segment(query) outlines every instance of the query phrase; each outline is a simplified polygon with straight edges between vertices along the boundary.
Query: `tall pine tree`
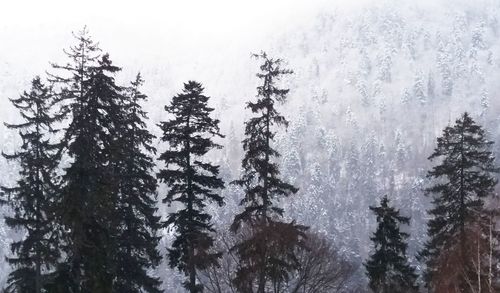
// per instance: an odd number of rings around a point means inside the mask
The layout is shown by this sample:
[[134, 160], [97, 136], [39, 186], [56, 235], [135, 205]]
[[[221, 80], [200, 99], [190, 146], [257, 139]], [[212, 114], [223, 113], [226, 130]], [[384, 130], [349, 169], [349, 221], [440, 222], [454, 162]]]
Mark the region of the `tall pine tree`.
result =
[[213, 137], [223, 137], [220, 133], [217, 119], [213, 119], [210, 115], [214, 109], [208, 106], [209, 97], [204, 95], [202, 85], [194, 81], [190, 81], [184, 84], [183, 92], [173, 97], [171, 105], [165, 106], [165, 110], [172, 118], [159, 124], [163, 132], [162, 141], [168, 143], [169, 148], [161, 154], [159, 159], [165, 162], [166, 167], [158, 172], [158, 178], [169, 185], [169, 189], [163, 201], [169, 204], [176, 203], [181, 204], [182, 208], [170, 214], [164, 224], [167, 227], [173, 226], [177, 234], [171, 248], [167, 250], [171, 267], [176, 267], [187, 275], [187, 279], [184, 283], [185, 288], [191, 292], [200, 292], [204, 289], [196, 281], [196, 271], [217, 263], [220, 254], [212, 252], [214, 230], [211, 221], [211, 217], [205, 209], [209, 202], [214, 202], [220, 206], [223, 206], [223, 199], [216, 191], [224, 187], [224, 183], [219, 177], [219, 166], [213, 165], [204, 157], [210, 150], [222, 147], [213, 141]]
[[160, 239], [157, 235], [157, 231], [160, 227], [160, 217], [156, 216], [156, 192], [157, 182], [153, 172], [154, 164], [151, 154], [156, 153], [156, 149], [152, 146], [152, 142], [155, 137], [147, 130], [145, 122], [147, 115], [142, 109], [141, 105], [148, 97], [139, 91], [144, 81], [139, 74], [129, 87], [125, 89], [120, 111], [118, 116], [121, 120], [112, 150], [113, 161], [116, 169], [115, 173], [118, 177], [119, 187], [116, 216], [118, 220], [117, 242], [118, 248], [114, 253], [114, 260], [117, 268], [115, 281], [113, 285], [113, 292], [160, 292], [158, 288], [160, 281], [149, 275], [147, 271], [158, 265], [161, 259], [157, 247]]
[[115, 84], [113, 76], [120, 69], [111, 63], [106, 54], [99, 61], [97, 66], [89, 67], [90, 77], [82, 85], [87, 89], [82, 98], [78, 97], [71, 104], [73, 118], [66, 130], [65, 137], [68, 144], [68, 154], [73, 160], [69, 167], [65, 168], [62, 205], [60, 210], [62, 223], [66, 229], [66, 240], [64, 251], [67, 258], [61, 265], [59, 282], [60, 290], [71, 292], [112, 292], [113, 284], [117, 268], [112, 255], [119, 247], [116, 235], [121, 223], [116, 215], [120, 179], [113, 160], [115, 155], [115, 138], [119, 136], [119, 128], [121, 124], [121, 88]]
[[50, 289], [56, 292], [158, 292], [159, 280], [147, 272], [159, 263], [160, 258], [156, 247], [159, 241], [156, 233], [159, 226], [159, 217], [155, 216], [156, 206], [155, 197], [156, 179], [151, 172], [154, 165], [151, 155], [155, 150], [151, 145], [154, 136], [147, 131], [145, 123], [146, 115], [139, 104], [147, 98], [139, 91], [142, 81], [139, 75], [129, 88], [117, 86], [113, 77], [120, 69], [112, 64], [107, 55], [101, 56], [99, 47], [89, 36], [85, 27], [81, 32], [75, 35], [78, 43], [66, 52], [70, 61], [65, 65], [52, 65], [56, 69], [60, 70], [59, 75], [51, 75], [52, 81], [61, 86], [58, 98], [63, 103], [63, 110], [69, 111], [70, 117], [63, 141], [70, 166], [64, 170], [64, 201], [59, 210], [59, 221], [66, 228], [64, 247], [65, 260], [59, 265], [57, 280]]
[[376, 230], [371, 238], [374, 244], [374, 251], [370, 256], [365, 266], [369, 280], [369, 285], [372, 291], [376, 293], [397, 293], [418, 292], [418, 287], [416, 284], [417, 276], [413, 267], [409, 266], [407, 255], [407, 246], [406, 239], [410, 236], [400, 230], [401, 224], [409, 224], [410, 217], [401, 216], [399, 211], [390, 205], [387, 196], [383, 196], [379, 206], [374, 207], [370, 205], [370, 209], [376, 216], [378, 225]]
[[[454, 126], [449, 126], [444, 129], [442, 136], [437, 139], [437, 146], [429, 160], [439, 160], [439, 164], [433, 167], [428, 173], [428, 177], [435, 180], [435, 184], [426, 190], [433, 196], [432, 201], [433, 207], [429, 212], [432, 218], [428, 223], [428, 233], [430, 237], [419, 257], [427, 264], [426, 279], [427, 286], [433, 291], [439, 284], [439, 274], [443, 273], [442, 268], [456, 272], [457, 279], [451, 282], [455, 290], [463, 290], [467, 291], [470, 285], [466, 280], [476, 280], [473, 260], [467, 256], [467, 226], [473, 226], [485, 213], [483, 206], [485, 197], [491, 196], [497, 181], [492, 174], [500, 171], [494, 165], [494, 157], [491, 151], [492, 142], [486, 139], [484, 130], [474, 122], [468, 113], [464, 113], [456, 122]], [[451, 250], [456, 251], [455, 259], [451, 260], [447, 256]], [[452, 266], [447, 265], [450, 260], [454, 262]]]
[[44, 85], [38, 76], [31, 82], [31, 90], [22, 94], [20, 98], [10, 100], [20, 112], [24, 122], [17, 124], [6, 124], [7, 128], [19, 130], [22, 141], [21, 149], [12, 154], [2, 154], [6, 159], [18, 162], [20, 166], [19, 179], [14, 187], [1, 187], [4, 194], [3, 202], [9, 205], [12, 209], [14, 215], [6, 216], [5, 221], [8, 227], [23, 230], [25, 234], [22, 239], [12, 243], [11, 248], [14, 256], [6, 259], [15, 269], [9, 274], [7, 292], [33, 292], [40, 293], [45, 285], [50, 281], [54, 267], [60, 256], [58, 248], [59, 236], [59, 230], [55, 222], [55, 207], [59, 199], [56, 171], [59, 160], [58, 152], [59, 144], [51, 142], [51, 137], [56, 131], [53, 127], [55, 123], [61, 120], [64, 114], [54, 114], [52, 88]]
[[257, 101], [247, 103], [247, 107], [255, 116], [245, 123], [245, 138], [242, 143], [245, 154], [242, 162], [243, 172], [240, 178], [232, 183], [243, 187], [245, 195], [239, 204], [243, 206], [243, 211], [235, 216], [231, 229], [235, 232], [241, 231], [241, 226], [245, 224], [244, 235], [243, 240], [233, 248], [240, 257], [240, 264], [234, 281], [239, 290], [245, 292], [253, 292], [254, 286], [259, 293], [264, 292], [269, 284], [278, 286], [282, 282], [286, 281], [289, 272], [298, 266], [294, 251], [300, 244], [305, 228], [294, 223], [286, 223], [279, 221], [283, 214], [283, 209], [278, 206], [276, 201], [295, 193], [299, 190], [294, 186], [281, 180], [279, 168], [275, 161], [280, 155], [271, 145], [276, 133], [276, 127], [289, 125], [287, 121], [275, 108], [276, 103], [285, 103], [289, 90], [278, 87], [277, 82], [284, 76], [293, 72], [282, 67], [282, 60], [270, 58], [264, 52], [255, 56], [263, 61], [257, 76], [263, 83], [257, 87]]

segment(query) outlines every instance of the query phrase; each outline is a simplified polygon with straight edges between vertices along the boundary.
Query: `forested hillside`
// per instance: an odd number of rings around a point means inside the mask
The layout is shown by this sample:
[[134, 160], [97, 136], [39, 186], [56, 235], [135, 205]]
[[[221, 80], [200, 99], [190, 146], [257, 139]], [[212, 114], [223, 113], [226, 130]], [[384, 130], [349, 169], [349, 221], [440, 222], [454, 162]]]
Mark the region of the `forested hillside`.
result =
[[[478, 140], [478, 149], [491, 152], [491, 157], [500, 158], [500, 20], [500, 3], [496, 1], [428, 1], [411, 3], [392, 0], [347, 5], [318, 2], [301, 15], [303, 19], [281, 18], [275, 27], [270, 21], [245, 35], [245, 31], [231, 32], [214, 39], [173, 35], [152, 24], [144, 35], [131, 24], [104, 29], [101, 22], [88, 21], [89, 37], [102, 49], [89, 57], [89, 74], [67, 69], [69, 47], [79, 46], [79, 27], [47, 23], [41, 27], [15, 29], [7, 24], [0, 28], [0, 39], [8, 45], [0, 49], [0, 112], [2, 123], [23, 124], [23, 117], [10, 101], [34, 86], [33, 77], [38, 75], [53, 87], [58, 113], [74, 111], [64, 120], [53, 121], [59, 129], [74, 129], [68, 135], [49, 133], [50, 141], [67, 143], [67, 150], [51, 156], [60, 163], [52, 170], [68, 196], [64, 197], [68, 208], [83, 213], [71, 197], [77, 188], [69, 170], [80, 164], [85, 167], [89, 160], [107, 167], [99, 170], [92, 182], [125, 169], [111, 150], [100, 157], [85, 158], [87, 151], [82, 144], [111, 146], [130, 157], [144, 157], [143, 161], [131, 162], [139, 180], [132, 186], [115, 187], [119, 196], [109, 191], [109, 201], [134, 198], [136, 189], [145, 188], [144, 205], [133, 202], [116, 206], [116, 210], [136, 205], [147, 225], [137, 224], [152, 244], [136, 244], [147, 265], [142, 266], [164, 292], [195, 292], [195, 284], [203, 284], [208, 292], [216, 292], [212, 278], [232, 268], [227, 255], [217, 255], [215, 250], [245, 242], [230, 231], [238, 214], [248, 226], [237, 230], [244, 235], [259, 225], [261, 212], [270, 223], [294, 235], [297, 247], [308, 237], [326, 242], [343, 271], [341, 292], [365, 292], [371, 283], [365, 266], [375, 247], [372, 237], [379, 224], [376, 211], [393, 207], [402, 215], [401, 227], [409, 248], [404, 250], [408, 264], [420, 277], [426, 273], [425, 261], [417, 256], [429, 244], [428, 223], [434, 217], [427, 212], [435, 206], [427, 191], [445, 177], [429, 176], [429, 171], [442, 161], [428, 159], [436, 150], [444, 129], [467, 124], [466, 112], [484, 131], [484, 141]], [[84, 116], [76, 120], [79, 107], [71, 108], [66, 90], [84, 84], [89, 93], [96, 91], [107, 114], [96, 113], [92, 126]], [[257, 177], [264, 190], [271, 188], [265, 178], [275, 164], [279, 170], [275, 189], [276, 197], [266, 204], [267, 191], [261, 194], [264, 207], [241, 200], [253, 192], [249, 187]], [[10, 244], [26, 236], [26, 230], [9, 228], [3, 221], [0, 227], [0, 257], [13, 257]], [[275, 122], [267, 132], [268, 149], [252, 148], [252, 142], [259, 145], [260, 132], [247, 127], [259, 113]], [[18, 152], [22, 144], [17, 130], [1, 124], [2, 152], [9, 155]], [[1, 185], [12, 187], [20, 177], [21, 166], [13, 160], [0, 159]], [[266, 92], [265, 65], [268, 57], [283, 60], [276, 63], [285, 71], [275, 75], [277, 91]], [[182, 99], [198, 101], [196, 120], [207, 124], [180, 126], [184, 120]], [[178, 198], [174, 189], [190, 190], [193, 179], [199, 188], [185, 194], [203, 194], [198, 212], [189, 207], [189, 197]], [[498, 185], [481, 182], [486, 191], [485, 206], [498, 210], [493, 199], [500, 191]], [[248, 102], [258, 104], [259, 98], [277, 108], [277, 120], [270, 119], [262, 108], [248, 106]], [[82, 136], [79, 128], [92, 129], [111, 124], [96, 140]], [[0, 263], [0, 286], [5, 287], [12, 267], [5, 261]], [[191, 274], [195, 267], [187, 251], [201, 251], [197, 282]], [[204, 158], [190, 166], [180, 162], [189, 154]], [[500, 166], [498, 159], [480, 170], [491, 170], [493, 181], [499, 178], [492, 166]], [[135, 125], [143, 137], [138, 138], [119, 123]], [[262, 155], [269, 166], [264, 168], [247, 157]], [[204, 268], [215, 259], [222, 261], [220, 271]], [[203, 240], [178, 234], [194, 228]], [[71, 231], [78, 230], [78, 223], [71, 221], [60, 223]], [[193, 224], [182, 220], [184, 211], [200, 221]], [[5, 216], [11, 217], [14, 211], [8, 204], [1, 207]], [[34, 50], [12, 48], [13, 44], [34, 46]], [[111, 134], [130, 139], [118, 144]], [[75, 91], [70, 98], [78, 101], [84, 97]], [[210, 142], [196, 140], [197, 135], [210, 137]], [[98, 192], [112, 188], [105, 181]], [[424, 277], [415, 280], [423, 290]], [[77, 242], [78, 235], [61, 242]], [[157, 223], [153, 214], [154, 207], [161, 220]], [[76, 250], [67, 248], [62, 255], [69, 255]], [[182, 172], [170, 169], [172, 165], [182, 167]], [[245, 207], [258, 209], [245, 215]], [[141, 110], [133, 110], [132, 99]], [[273, 216], [273, 208], [284, 211]], [[246, 253], [237, 250], [242, 260]], [[118, 221], [128, 222], [128, 215]], [[487, 243], [498, 247], [498, 241]]]

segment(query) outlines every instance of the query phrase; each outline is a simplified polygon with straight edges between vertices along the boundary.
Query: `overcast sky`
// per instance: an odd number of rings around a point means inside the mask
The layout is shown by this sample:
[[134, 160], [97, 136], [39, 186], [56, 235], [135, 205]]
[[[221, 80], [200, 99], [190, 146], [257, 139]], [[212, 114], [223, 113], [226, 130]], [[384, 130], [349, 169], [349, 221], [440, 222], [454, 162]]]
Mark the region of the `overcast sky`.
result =
[[[170, 52], [181, 53], [188, 49], [209, 47], [216, 45], [221, 47], [226, 42], [246, 43], [304, 22], [315, 14], [324, 0], [262, 0], [242, 1], [234, 0], [130, 1], [100, 1], [96, 0], [74, 1], [33, 1], [20, 0], [16, 1], [6, 1], [0, 5], [0, 41], [2, 54], [27, 55], [37, 51], [60, 46], [59, 42], [72, 31], [87, 25], [95, 37], [106, 45], [134, 48], [147, 47], [150, 52], [167, 47]], [[29, 49], [24, 46], [35, 46]]]
[[62, 50], [73, 44], [71, 32], [80, 30], [86, 24], [94, 39], [99, 41], [104, 51], [109, 52], [115, 63], [132, 72], [154, 67], [160, 70], [167, 67], [178, 75], [179, 79], [196, 78], [200, 68], [223, 64], [223, 60], [216, 62], [210, 59], [228, 57], [227, 64], [240, 59], [248, 59], [249, 53], [269, 48], [267, 41], [293, 28], [310, 22], [327, 2], [331, 4], [329, 0], [254, 0], [250, 1], [228, 0], [212, 0], [138, 1], [118, 0], [114, 1], [92, 0], [70, 1], [66, 0], [38, 1], [17, 0], [0, 2], [0, 71], [7, 80], [3, 83], [26, 85], [34, 74], [43, 74], [48, 68], [49, 61], [65, 61]]
[[[138, 71], [149, 72], [145, 76], [147, 93], [159, 99], [169, 95], [180, 87], [185, 80], [193, 79], [202, 81], [215, 96], [231, 99], [235, 88], [242, 88], [237, 82], [246, 83], [253, 80], [255, 69], [247, 67], [256, 63], [249, 59], [250, 53], [262, 50], [272, 51], [272, 46], [288, 32], [307, 31], [302, 27], [311, 24], [318, 13], [325, 10], [364, 9], [369, 6], [375, 6], [392, 0], [193, 0], [144, 0], [140, 1], [118, 0], [44, 0], [0, 1], [0, 116], [11, 112], [3, 109], [7, 97], [16, 96], [25, 89], [34, 75], [42, 75], [50, 68], [49, 61], [61, 63], [66, 58], [62, 50], [74, 44], [71, 33], [87, 25], [94, 39], [98, 41], [104, 51], [109, 52], [113, 61], [124, 69], [119, 78], [129, 80]], [[397, 5], [445, 5], [451, 9], [450, 3], [462, 2], [459, 6], [474, 5], [475, 1], [463, 0], [427, 0], [423, 1], [400, 0]], [[447, 11], [450, 9], [427, 9], [426, 11]], [[151, 72], [156, 70], [162, 74], [155, 76]], [[157, 93], [156, 89], [168, 91]], [[340, 17], [346, 17], [344, 13], [339, 13]], [[248, 93], [237, 93], [242, 96]]]

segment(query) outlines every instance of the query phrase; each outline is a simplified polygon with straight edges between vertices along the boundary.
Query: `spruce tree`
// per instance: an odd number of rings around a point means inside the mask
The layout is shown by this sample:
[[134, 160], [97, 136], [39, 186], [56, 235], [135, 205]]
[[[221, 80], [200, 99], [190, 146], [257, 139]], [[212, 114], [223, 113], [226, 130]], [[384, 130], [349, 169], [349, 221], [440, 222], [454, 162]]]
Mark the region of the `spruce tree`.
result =
[[213, 119], [210, 115], [214, 109], [208, 106], [209, 97], [204, 95], [202, 85], [194, 81], [190, 81], [184, 84], [183, 92], [173, 97], [171, 104], [165, 107], [165, 111], [171, 116], [170, 120], [162, 122], [159, 125], [163, 132], [162, 141], [167, 143], [170, 147], [158, 157], [167, 166], [159, 171], [158, 178], [170, 187], [162, 201], [170, 204], [174, 203], [182, 205], [180, 209], [170, 214], [164, 224], [165, 227], [174, 227], [176, 232], [172, 247], [168, 251], [169, 265], [185, 273], [187, 279], [184, 283], [184, 287], [191, 292], [199, 292], [203, 290], [202, 286], [196, 283], [197, 270], [202, 270], [217, 263], [220, 254], [212, 251], [214, 239], [212, 234], [214, 230], [210, 215], [206, 210], [207, 205], [212, 201], [222, 207], [223, 199], [216, 191], [224, 187], [224, 183], [219, 177], [219, 167], [209, 162], [205, 157], [210, 150], [222, 148], [213, 141], [213, 137], [223, 137], [220, 133], [217, 119]]
[[24, 121], [19, 124], [5, 124], [8, 128], [18, 130], [22, 140], [21, 148], [13, 154], [2, 154], [6, 159], [16, 161], [20, 165], [19, 178], [14, 187], [1, 187], [4, 194], [3, 202], [11, 207], [13, 214], [5, 217], [5, 221], [8, 227], [15, 229], [20, 229], [26, 233], [21, 240], [14, 241], [10, 246], [14, 256], [6, 259], [14, 267], [8, 278], [7, 292], [33, 292], [40, 293], [45, 285], [50, 281], [54, 267], [60, 256], [58, 248], [59, 235], [58, 226], [54, 225], [55, 207], [59, 199], [57, 176], [55, 170], [59, 161], [58, 151], [59, 145], [51, 141], [51, 137], [56, 131], [53, 126], [61, 119], [63, 115], [53, 113], [53, 99], [52, 88], [43, 84], [40, 78], [36, 76], [31, 83], [31, 90], [22, 94], [20, 98], [10, 100], [19, 111]]
[[247, 103], [247, 107], [255, 116], [245, 123], [245, 138], [242, 143], [245, 153], [242, 163], [243, 172], [240, 178], [232, 183], [244, 188], [244, 197], [239, 204], [243, 206], [243, 211], [235, 216], [231, 229], [237, 233], [244, 224], [244, 239], [233, 247], [241, 259], [234, 281], [240, 291], [252, 291], [255, 286], [259, 293], [263, 293], [270, 282], [276, 285], [287, 280], [288, 273], [299, 265], [293, 251], [299, 246], [304, 235], [305, 227], [297, 225], [293, 222], [285, 223], [280, 220], [283, 215], [283, 209], [278, 206], [276, 201], [295, 193], [299, 190], [280, 178], [279, 166], [275, 161], [280, 155], [271, 145], [276, 134], [276, 127], [289, 125], [287, 121], [275, 108], [276, 103], [285, 103], [289, 90], [278, 87], [277, 83], [284, 75], [291, 74], [291, 70], [282, 68], [282, 60], [270, 58], [263, 52], [255, 57], [263, 61], [257, 76], [263, 83], [257, 87], [257, 101]]
[[257, 115], [245, 123], [245, 138], [242, 142], [245, 153], [242, 163], [243, 173], [240, 179], [232, 182], [245, 188], [245, 195], [240, 204], [244, 206], [244, 211], [236, 216], [232, 227], [235, 231], [240, 224], [256, 217], [269, 218], [273, 216], [283, 216], [283, 210], [275, 205], [275, 201], [295, 193], [299, 190], [293, 186], [279, 179], [280, 172], [277, 164], [271, 160], [279, 158], [280, 154], [272, 147], [271, 143], [276, 135], [275, 126], [288, 126], [288, 121], [275, 108], [276, 103], [285, 103], [289, 89], [280, 89], [276, 84], [282, 76], [293, 73], [293, 71], [282, 68], [282, 60], [269, 58], [266, 53], [262, 52], [254, 57], [264, 60], [257, 77], [262, 80], [262, 84], [257, 87], [257, 102], [248, 102], [246, 108]]
[[152, 146], [152, 142], [155, 137], [147, 130], [145, 122], [147, 115], [142, 109], [141, 105], [148, 97], [139, 91], [144, 81], [139, 74], [129, 87], [125, 89], [119, 116], [121, 122], [118, 126], [118, 134], [115, 139], [112, 156], [119, 182], [119, 192], [117, 204], [118, 232], [117, 236], [118, 248], [115, 252], [114, 261], [117, 267], [116, 276], [113, 287], [113, 292], [160, 292], [158, 288], [160, 281], [156, 278], [150, 276], [147, 271], [158, 265], [161, 259], [157, 247], [160, 239], [157, 235], [157, 231], [160, 227], [160, 217], [156, 216], [156, 191], [157, 183], [153, 172], [154, 164], [151, 154], [156, 153], [156, 149]]
[[52, 65], [60, 72], [51, 75], [51, 80], [61, 87], [58, 98], [63, 106], [62, 110], [69, 112], [68, 126], [63, 137], [64, 155], [70, 160], [70, 166], [64, 170], [64, 201], [59, 210], [59, 222], [65, 227], [64, 248], [65, 259], [58, 267], [58, 277], [50, 290], [57, 292], [158, 292], [159, 279], [148, 274], [149, 270], [157, 265], [160, 259], [156, 246], [160, 240], [156, 233], [160, 223], [156, 214], [156, 179], [151, 172], [154, 165], [151, 155], [155, 150], [151, 145], [154, 138], [147, 130], [145, 124], [146, 114], [139, 104], [147, 98], [138, 90], [142, 83], [140, 76], [126, 89], [115, 84], [114, 76], [120, 69], [112, 64], [107, 55], [101, 56], [99, 47], [90, 37], [86, 28], [74, 36], [78, 43], [67, 51], [69, 62], [65, 65]]
[[121, 87], [116, 86], [113, 75], [120, 69], [111, 63], [107, 54], [98, 61], [98, 66], [89, 67], [89, 78], [83, 81], [82, 88], [86, 89], [82, 96], [76, 96], [70, 105], [72, 113], [72, 119], [66, 131], [67, 153], [73, 160], [69, 166], [64, 169], [62, 203], [60, 210], [61, 221], [65, 228], [65, 241], [63, 249], [66, 259], [60, 264], [58, 280], [55, 285], [58, 290], [65, 292], [112, 292], [113, 282], [116, 275], [117, 265], [114, 259], [114, 254], [119, 247], [117, 236], [121, 221], [116, 215], [119, 196], [120, 175], [113, 160], [115, 156], [115, 139], [120, 136], [119, 129], [122, 122], [121, 115]]
[[73, 114], [69, 108], [74, 105], [74, 101], [79, 99], [81, 100], [88, 90], [90, 76], [91, 72], [90, 68], [96, 65], [101, 55], [101, 51], [97, 43], [94, 42], [90, 36], [88, 30], [85, 26], [81, 31], [73, 34], [78, 44], [64, 51], [70, 61], [65, 64], [52, 64], [53, 69], [58, 70], [60, 74], [49, 73], [49, 80], [56, 85], [60, 85], [60, 91], [57, 95], [57, 99], [65, 101], [63, 104], [63, 110]]
[[371, 238], [374, 244], [374, 251], [370, 256], [365, 266], [371, 290], [376, 293], [396, 293], [417, 292], [418, 290], [416, 283], [417, 276], [413, 268], [409, 265], [406, 253], [407, 249], [406, 239], [410, 236], [400, 230], [401, 224], [409, 224], [410, 217], [401, 216], [399, 211], [390, 205], [387, 196], [383, 196], [379, 206], [369, 206], [370, 210], [376, 215], [378, 225], [376, 230]]
[[499, 171], [494, 165], [494, 157], [491, 151], [492, 142], [486, 139], [484, 130], [474, 122], [468, 113], [464, 113], [456, 122], [454, 126], [449, 126], [444, 129], [442, 136], [437, 139], [437, 145], [433, 153], [429, 158], [431, 161], [438, 160], [439, 164], [433, 167], [428, 173], [428, 177], [435, 180], [435, 184], [427, 189], [428, 194], [432, 195], [432, 208], [429, 212], [431, 218], [428, 223], [428, 231], [429, 239], [420, 255], [420, 259], [426, 262], [427, 267], [425, 276], [427, 285], [431, 290], [435, 289], [440, 266], [447, 262], [444, 258], [451, 250], [456, 250], [458, 254], [452, 269], [461, 275], [453, 286], [466, 291], [469, 285], [465, 283], [467, 278], [476, 279], [467, 275], [474, 271], [472, 260], [467, 257], [467, 226], [473, 226], [484, 213], [484, 199], [491, 195], [497, 182], [493, 175]]

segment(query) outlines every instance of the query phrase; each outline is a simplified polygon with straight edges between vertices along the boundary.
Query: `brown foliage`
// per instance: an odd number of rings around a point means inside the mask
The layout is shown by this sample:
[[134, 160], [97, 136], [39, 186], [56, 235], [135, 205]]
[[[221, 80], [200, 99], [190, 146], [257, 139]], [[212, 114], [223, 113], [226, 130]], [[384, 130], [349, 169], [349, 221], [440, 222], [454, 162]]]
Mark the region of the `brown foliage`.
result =
[[300, 266], [291, 279], [288, 292], [297, 293], [334, 292], [339, 292], [344, 291], [352, 276], [356, 270], [356, 266], [342, 257], [331, 242], [317, 234], [309, 233], [306, 240], [306, 248], [298, 252], [298, 259]]
[[482, 217], [474, 222], [467, 225], [462, 236], [455, 239], [450, 239], [446, 250], [442, 252], [438, 259], [438, 273], [432, 276], [431, 287], [435, 293], [460, 293], [464, 292], [477, 293], [488, 293], [499, 292], [495, 288], [495, 279], [498, 279], [498, 272], [496, 268], [498, 261], [495, 251], [498, 246], [498, 239], [496, 233], [493, 217], [491, 215]]
[[[292, 234], [286, 224], [267, 226], [258, 231], [251, 231], [250, 227], [245, 227], [240, 234], [236, 235], [228, 233], [221, 236], [217, 243], [219, 251], [225, 251], [218, 267], [211, 267], [201, 273], [200, 282], [204, 285], [206, 292], [220, 293], [251, 292], [257, 292], [258, 288], [259, 275], [261, 271], [270, 272], [266, 277], [266, 284], [264, 292], [283, 293], [345, 292], [356, 267], [340, 255], [338, 251], [330, 241], [317, 234], [307, 233], [300, 245], [294, 248], [289, 244], [276, 244], [286, 240], [292, 242], [299, 240], [295, 236], [285, 235]], [[268, 263], [264, 264], [261, 259], [254, 259], [252, 270], [248, 270], [249, 274], [237, 281], [244, 282], [245, 287], [238, 287], [234, 280], [238, 277], [237, 273], [242, 265], [238, 254], [232, 248], [241, 238], [254, 236], [255, 241], [267, 241], [275, 245], [268, 245], [266, 252]], [[285, 262], [292, 266], [293, 270], [287, 272], [285, 277], [279, 269]], [[293, 262], [287, 249], [294, 249]], [[259, 244], [253, 251], [264, 248]], [[274, 257], [274, 262], [270, 260], [272, 252]]]
[[240, 260], [234, 281], [234, 283], [240, 292], [246, 292], [250, 293], [255, 291], [260, 293], [265, 292], [271, 287], [273, 292], [280, 292], [285, 284], [289, 279], [289, 274], [300, 267], [296, 254], [300, 250], [305, 248], [305, 227], [297, 225], [294, 222], [288, 223], [277, 221], [268, 218], [251, 223], [245, 231], [244, 240], [231, 249], [236, 252]]

